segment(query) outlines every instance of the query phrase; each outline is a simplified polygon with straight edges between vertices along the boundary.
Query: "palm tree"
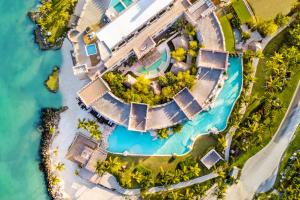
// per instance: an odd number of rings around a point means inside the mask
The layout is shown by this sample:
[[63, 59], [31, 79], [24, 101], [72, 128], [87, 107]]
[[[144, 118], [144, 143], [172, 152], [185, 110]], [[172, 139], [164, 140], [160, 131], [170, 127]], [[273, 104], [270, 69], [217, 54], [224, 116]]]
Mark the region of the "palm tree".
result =
[[112, 159], [112, 157], [109, 157], [108, 164], [110, 169], [113, 173], [117, 173], [122, 170], [122, 163], [120, 162], [118, 157], [116, 157]]
[[98, 140], [98, 142], [101, 138], [102, 134], [99, 130], [95, 130], [94, 129], [90, 130], [90, 136], [96, 140]]
[[84, 118], [83, 120], [79, 119], [78, 120], [78, 125], [77, 129], [86, 129], [86, 119]]
[[120, 179], [121, 184], [127, 188], [131, 188], [132, 186], [132, 176], [129, 174], [122, 173]]
[[55, 167], [56, 170], [59, 171], [63, 171], [65, 168], [65, 164], [61, 162], [59, 162]]
[[55, 175], [51, 175], [50, 178], [49, 182], [53, 184], [52, 185], [56, 186], [57, 185], [62, 181], [58, 178], [59, 177]]
[[218, 141], [223, 148], [225, 149], [227, 147], [227, 143], [226, 138], [224, 135], [221, 135], [221, 137], [218, 137]]

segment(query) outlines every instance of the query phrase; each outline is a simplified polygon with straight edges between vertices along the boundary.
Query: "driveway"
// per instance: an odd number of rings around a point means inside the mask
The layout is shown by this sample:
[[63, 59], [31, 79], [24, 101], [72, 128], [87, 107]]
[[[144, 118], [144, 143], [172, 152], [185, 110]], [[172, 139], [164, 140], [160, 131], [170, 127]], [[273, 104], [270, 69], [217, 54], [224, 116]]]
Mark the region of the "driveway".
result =
[[255, 193], [264, 192], [270, 190], [274, 184], [281, 159], [293, 136], [300, 122], [300, 89], [299, 84], [296, 93], [288, 111], [285, 118], [276, 134], [269, 143], [266, 147], [249, 159], [245, 164], [242, 170], [241, 177], [239, 183], [228, 188], [226, 195], [226, 199], [231, 200], [246, 200], [251, 199]]

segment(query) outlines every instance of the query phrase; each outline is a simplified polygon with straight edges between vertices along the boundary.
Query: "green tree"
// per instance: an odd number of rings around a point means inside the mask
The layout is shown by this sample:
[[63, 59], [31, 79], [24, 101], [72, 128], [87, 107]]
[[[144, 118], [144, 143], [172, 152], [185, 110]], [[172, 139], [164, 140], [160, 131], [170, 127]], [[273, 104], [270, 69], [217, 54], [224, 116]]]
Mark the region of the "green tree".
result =
[[186, 50], [185, 52], [184, 48], [180, 48], [176, 49], [177, 50], [171, 52], [171, 53], [172, 59], [173, 57], [176, 61], [180, 62], [184, 60], [186, 56]]
[[61, 162], [57, 163], [57, 165], [55, 167], [56, 170], [59, 171], [63, 171], [65, 168], [65, 164]]
[[288, 24], [290, 19], [288, 16], [285, 16], [281, 13], [277, 15], [274, 20], [275, 24], [276, 24], [281, 27], [282, 26], [283, 26]]
[[271, 35], [276, 32], [278, 28], [277, 24], [273, 23], [275, 22], [271, 20], [269, 21], [265, 21], [259, 24], [258, 25], [258, 30], [264, 37], [267, 36]]

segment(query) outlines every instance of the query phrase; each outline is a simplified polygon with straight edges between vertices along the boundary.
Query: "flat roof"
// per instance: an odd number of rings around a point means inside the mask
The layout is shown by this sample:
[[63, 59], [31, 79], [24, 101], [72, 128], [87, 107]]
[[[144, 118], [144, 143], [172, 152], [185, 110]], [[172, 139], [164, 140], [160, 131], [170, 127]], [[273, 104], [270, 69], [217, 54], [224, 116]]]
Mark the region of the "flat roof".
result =
[[94, 102], [92, 104], [93, 109], [98, 112], [105, 117], [111, 120], [115, 123], [126, 126], [128, 125], [130, 111], [131, 107], [130, 104], [128, 104], [124, 102], [111, 93], [109, 92], [108, 92]]
[[104, 95], [105, 92], [110, 90], [106, 83], [99, 77], [96, 78], [96, 79], [92, 81], [84, 87], [78, 92], [78, 95], [83, 102], [86, 106], [90, 106], [93, 102], [99, 98]]
[[138, 29], [143, 25], [149, 20], [174, 1], [175, 0], [162, 0], [164, 1], [158, 0], [140, 0], [129, 8], [117, 18], [107, 25], [100, 30], [97, 34], [98, 39], [105, 42], [108, 48], [112, 49], [132, 33]]
[[173, 97], [175, 98], [173, 98], [176, 103], [185, 114], [188, 118], [190, 121], [197, 114], [202, 111], [202, 108], [200, 104], [197, 100], [192, 94], [189, 90], [188, 88], [185, 88], [182, 90]]
[[147, 104], [133, 103], [132, 102], [131, 106], [129, 122], [128, 126], [128, 130], [138, 131], [145, 132], [146, 130], [148, 110], [148, 106]]
[[217, 163], [221, 160], [222, 160], [222, 157], [217, 153], [215, 149], [213, 149], [209, 151], [201, 160], [202, 163], [209, 169], [211, 168]]
[[203, 67], [221, 69], [226, 70], [228, 66], [228, 62], [229, 56], [228, 52], [224, 51], [214, 50], [205, 49], [201, 49], [199, 52], [198, 58], [197, 61], [197, 66], [199, 67]]

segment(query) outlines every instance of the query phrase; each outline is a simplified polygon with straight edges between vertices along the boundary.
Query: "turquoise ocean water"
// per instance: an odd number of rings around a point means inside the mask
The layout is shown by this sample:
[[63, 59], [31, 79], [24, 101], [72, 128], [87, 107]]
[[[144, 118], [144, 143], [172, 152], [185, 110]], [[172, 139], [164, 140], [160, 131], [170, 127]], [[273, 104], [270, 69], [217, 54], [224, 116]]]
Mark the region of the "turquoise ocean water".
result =
[[36, 0], [22, 0], [6, 1], [2, 0], [0, 3], [0, 200], [37, 200], [48, 199], [42, 173], [40, 172], [38, 167], [39, 159], [38, 150], [40, 139], [40, 135], [36, 130], [35, 126], [38, 121], [41, 107], [48, 106], [59, 106], [61, 103], [60, 93], [55, 95], [48, 92], [44, 87], [43, 82], [51, 71], [53, 65], [61, 65], [61, 53], [58, 51], [41, 52], [33, 42], [33, 36], [32, 34], [33, 26], [26, 16], [27, 11], [33, 8], [39, 2]]

